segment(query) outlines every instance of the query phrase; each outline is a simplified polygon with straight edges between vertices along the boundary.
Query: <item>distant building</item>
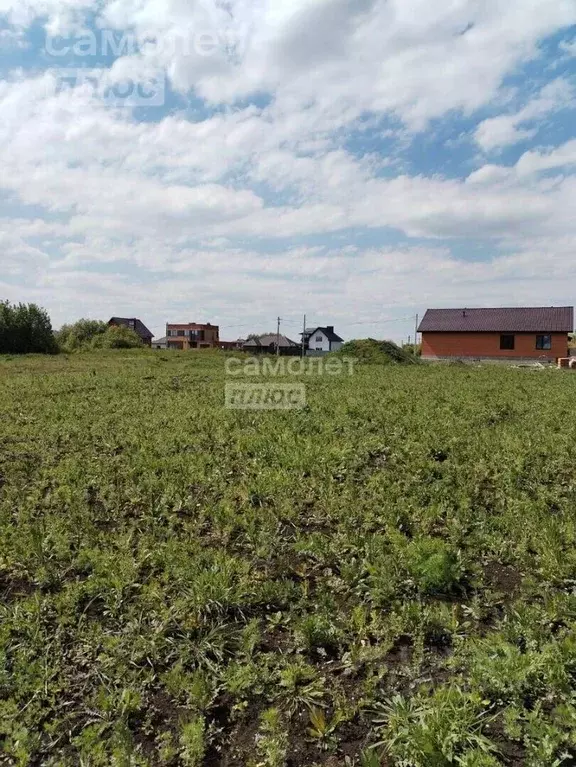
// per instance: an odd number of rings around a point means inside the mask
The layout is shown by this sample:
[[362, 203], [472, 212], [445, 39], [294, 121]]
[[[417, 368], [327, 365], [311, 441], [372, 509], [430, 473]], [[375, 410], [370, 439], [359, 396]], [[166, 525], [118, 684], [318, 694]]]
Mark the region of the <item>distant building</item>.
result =
[[242, 350], [243, 346], [246, 342], [242, 339], [239, 339], [235, 341], [219, 341], [218, 347], [222, 350]]
[[166, 336], [161, 338], [155, 339], [152, 342], [152, 348], [157, 349], [167, 349], [167, 340]]
[[107, 324], [110, 326], [116, 326], [118, 327], [123, 326], [135, 331], [145, 345], [151, 346], [153, 335], [139, 318], [128, 318], [112, 317]]
[[218, 348], [219, 344], [219, 327], [208, 323], [204, 324], [192, 323], [171, 323], [166, 325], [167, 348], [185, 350]]
[[308, 347], [308, 342], [310, 337], [314, 330], [314, 328], [306, 328], [303, 333], [300, 334], [302, 338], [304, 345], [305, 349], [309, 348]]
[[552, 362], [559, 358], [568, 356], [568, 334], [574, 330], [573, 307], [537, 307], [524, 308], [428, 309], [418, 329], [422, 336], [422, 358], [431, 360], [461, 358], [485, 360], [539, 360]]
[[343, 344], [343, 339], [336, 334], [333, 326], [328, 326], [324, 327], [318, 327], [305, 332], [304, 335], [307, 353], [314, 354], [327, 353], [339, 350]]
[[286, 356], [295, 356], [300, 354], [301, 350], [301, 345], [295, 342], [283, 335], [279, 335], [274, 334], [265, 334], [251, 338], [243, 344], [243, 351], [253, 353], [261, 353], [276, 354], [277, 346], [279, 347], [280, 354]]

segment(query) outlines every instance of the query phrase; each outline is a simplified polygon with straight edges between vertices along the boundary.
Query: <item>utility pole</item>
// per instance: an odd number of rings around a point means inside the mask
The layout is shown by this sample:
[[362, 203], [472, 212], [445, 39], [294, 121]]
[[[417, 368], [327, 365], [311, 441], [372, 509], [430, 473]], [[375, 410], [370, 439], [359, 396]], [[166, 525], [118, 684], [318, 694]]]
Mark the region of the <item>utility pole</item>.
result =
[[414, 343], [415, 347], [417, 346], [418, 342], [418, 332], [419, 318], [418, 314], [416, 314], [415, 321], [415, 328]]
[[280, 327], [281, 319], [279, 316], [277, 319], [277, 338], [276, 355], [279, 356], [280, 354], [280, 345], [279, 347], [280, 341]]
[[306, 315], [304, 315], [303, 324], [302, 344], [301, 345], [301, 358], [303, 359], [305, 356], [305, 344], [306, 322]]

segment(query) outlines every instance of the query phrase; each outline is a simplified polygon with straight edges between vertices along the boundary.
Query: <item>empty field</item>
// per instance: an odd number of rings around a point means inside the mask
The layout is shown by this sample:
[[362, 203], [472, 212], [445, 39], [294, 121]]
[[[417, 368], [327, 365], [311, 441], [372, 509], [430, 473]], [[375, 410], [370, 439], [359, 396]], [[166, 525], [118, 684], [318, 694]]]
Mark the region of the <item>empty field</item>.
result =
[[417, 767], [574, 764], [576, 755], [576, 379], [570, 373], [489, 368], [362, 365], [350, 376], [306, 376], [307, 408], [286, 412], [235, 411], [224, 409], [225, 358], [218, 354], [189, 354], [138, 351], [0, 359], [0, 736], [6, 764], [24, 765], [269, 767], [413, 765]]

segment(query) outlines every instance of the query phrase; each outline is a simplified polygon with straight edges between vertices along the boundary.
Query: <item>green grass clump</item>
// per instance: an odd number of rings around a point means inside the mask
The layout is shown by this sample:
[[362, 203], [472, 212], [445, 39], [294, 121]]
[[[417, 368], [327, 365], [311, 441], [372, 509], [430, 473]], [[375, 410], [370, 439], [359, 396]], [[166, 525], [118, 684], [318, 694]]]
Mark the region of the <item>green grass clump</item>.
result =
[[408, 567], [417, 589], [425, 594], [449, 594], [455, 591], [463, 576], [462, 568], [458, 554], [444, 540], [431, 538], [422, 538], [410, 542], [407, 548]]
[[347, 357], [354, 358], [362, 363], [377, 364], [409, 364], [411, 365], [419, 363], [419, 357], [414, 353], [400, 347], [392, 341], [378, 341], [374, 339], [362, 339], [346, 342], [336, 354]]
[[477, 695], [466, 693], [456, 686], [440, 686], [430, 694], [425, 689], [414, 697], [395, 696], [389, 704], [383, 705], [375, 719], [375, 725], [381, 725], [387, 751], [398, 764], [416, 767], [447, 767], [454, 764], [492, 767], [498, 763], [493, 754], [494, 746], [483, 733], [486, 722], [485, 704]]

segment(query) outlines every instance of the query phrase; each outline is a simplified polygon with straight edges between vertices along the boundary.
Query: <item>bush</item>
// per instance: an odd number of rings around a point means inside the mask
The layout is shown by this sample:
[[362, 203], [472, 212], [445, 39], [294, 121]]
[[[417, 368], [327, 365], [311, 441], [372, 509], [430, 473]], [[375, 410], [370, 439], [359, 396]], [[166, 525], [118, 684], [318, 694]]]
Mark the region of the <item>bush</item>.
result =
[[406, 343], [402, 345], [402, 350], [411, 355], [420, 358], [422, 353], [422, 348], [421, 344]]
[[63, 350], [68, 352], [81, 351], [86, 351], [94, 349], [122, 349], [139, 348], [142, 344], [140, 337], [132, 330], [124, 326], [110, 326], [103, 321], [86, 319], [80, 319], [75, 323], [63, 326], [57, 334], [58, 343]]
[[97, 320], [85, 319], [81, 319], [72, 324], [63, 326], [56, 335], [58, 343], [63, 350], [69, 352], [89, 349], [97, 337], [103, 334], [107, 331], [108, 327], [107, 323]]
[[0, 302], [0, 353], [9, 354], [43, 353], [53, 354], [58, 352], [58, 346], [53, 333], [50, 319], [46, 311], [34, 304], [24, 304], [12, 305], [7, 302]]
[[348, 357], [353, 357], [362, 362], [377, 364], [417, 364], [419, 360], [414, 354], [401, 348], [392, 341], [378, 341], [374, 339], [363, 339], [349, 341], [343, 345], [337, 354]]
[[137, 348], [142, 346], [142, 340], [135, 331], [124, 326], [109, 326], [103, 334], [97, 335], [93, 340], [91, 346], [94, 349], [124, 349]]

